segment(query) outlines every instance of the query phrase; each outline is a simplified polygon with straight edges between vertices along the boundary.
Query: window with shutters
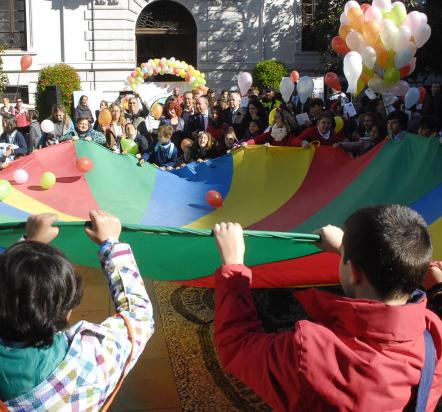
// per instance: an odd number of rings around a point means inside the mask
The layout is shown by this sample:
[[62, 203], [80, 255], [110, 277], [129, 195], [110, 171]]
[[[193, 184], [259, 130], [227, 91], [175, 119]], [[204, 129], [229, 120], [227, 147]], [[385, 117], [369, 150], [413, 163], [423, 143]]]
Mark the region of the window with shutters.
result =
[[25, 0], [0, 0], [0, 43], [3, 44], [6, 49], [26, 49], [26, 29]]

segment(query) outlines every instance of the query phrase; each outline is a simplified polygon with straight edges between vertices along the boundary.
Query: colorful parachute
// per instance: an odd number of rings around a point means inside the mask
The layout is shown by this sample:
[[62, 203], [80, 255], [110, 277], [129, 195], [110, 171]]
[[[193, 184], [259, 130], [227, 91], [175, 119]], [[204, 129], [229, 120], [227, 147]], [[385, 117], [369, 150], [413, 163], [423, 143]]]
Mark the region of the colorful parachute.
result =
[[[210, 286], [214, 283], [211, 275], [220, 262], [209, 229], [218, 221], [236, 221], [248, 228], [246, 263], [254, 269], [254, 287], [280, 287], [337, 283], [337, 256], [320, 252], [313, 243], [318, 238], [313, 235], [301, 235], [329, 223], [341, 225], [349, 214], [360, 207], [384, 203], [398, 203], [411, 206], [422, 214], [430, 225], [434, 242], [436, 258], [442, 258], [442, 147], [437, 139], [427, 139], [417, 136], [410, 136], [402, 142], [384, 142], [359, 158], [352, 159], [340, 150], [329, 147], [313, 148], [249, 147], [203, 164], [194, 164], [173, 172], [164, 172], [151, 165], [137, 166], [135, 157], [115, 154], [91, 142], [65, 143], [39, 151], [19, 160], [0, 173], [0, 178], [11, 180], [16, 169], [25, 169], [30, 177], [26, 184], [13, 185], [12, 193], [0, 203], [0, 246], [9, 246], [23, 234], [25, 218], [31, 213], [56, 212], [63, 228], [55, 244], [64, 250], [75, 263], [97, 266], [96, 247], [86, 240], [82, 227], [90, 209], [101, 208], [119, 216], [125, 226], [122, 239], [131, 243], [143, 276], [156, 279], [173, 280], [195, 285]], [[223, 194], [224, 205], [215, 210], [205, 202], [205, 195], [211, 188]], [[42, 190], [39, 185], [40, 175], [51, 170], [57, 177], [57, 184], [49, 190]], [[84, 155], [93, 160], [95, 167], [85, 175], [76, 168], [76, 160]]]

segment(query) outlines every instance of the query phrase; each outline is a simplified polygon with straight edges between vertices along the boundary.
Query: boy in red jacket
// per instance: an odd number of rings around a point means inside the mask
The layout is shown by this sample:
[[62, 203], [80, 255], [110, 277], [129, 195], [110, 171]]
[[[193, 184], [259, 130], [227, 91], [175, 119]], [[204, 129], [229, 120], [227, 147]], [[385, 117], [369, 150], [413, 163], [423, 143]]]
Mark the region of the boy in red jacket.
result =
[[[216, 274], [215, 321], [215, 341], [223, 367], [251, 388], [276, 411], [393, 411], [414, 410], [416, 390], [420, 380], [425, 354], [424, 331], [428, 330], [432, 336], [436, 351], [436, 366], [426, 410], [433, 411], [442, 393], [442, 323], [436, 314], [426, 309], [427, 300], [424, 292], [418, 290], [430, 265], [432, 250], [430, 236], [423, 218], [408, 207], [393, 205], [364, 208], [354, 213], [345, 223], [344, 232], [335, 226], [327, 226], [318, 231], [322, 239], [321, 247], [327, 251], [340, 254], [340, 281], [347, 297], [311, 289], [296, 294], [311, 320], [297, 321], [292, 331], [266, 333], [259, 321], [250, 290], [253, 272], [242, 264], [245, 250], [241, 226], [231, 223], [215, 225], [214, 232], [224, 265]], [[442, 282], [442, 271], [435, 269], [432, 273]]]

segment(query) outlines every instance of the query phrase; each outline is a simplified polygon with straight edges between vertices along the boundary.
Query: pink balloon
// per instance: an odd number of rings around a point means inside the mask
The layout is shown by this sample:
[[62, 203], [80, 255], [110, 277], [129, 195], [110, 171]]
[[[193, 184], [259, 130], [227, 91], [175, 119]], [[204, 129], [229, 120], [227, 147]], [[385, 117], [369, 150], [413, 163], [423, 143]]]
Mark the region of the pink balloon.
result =
[[252, 85], [253, 83], [253, 79], [250, 73], [246, 72], [240, 72], [238, 75], [237, 80], [240, 91], [241, 96], [245, 96]]
[[390, 89], [390, 91], [393, 95], [398, 96], [405, 96], [405, 95], [410, 88], [409, 84], [405, 81], [403, 80], [399, 80], [396, 85]]
[[23, 184], [27, 182], [29, 177], [27, 172], [25, 170], [21, 169], [18, 169], [14, 172], [13, 177], [14, 181], [18, 184]]
[[370, 7], [366, 9], [364, 16], [364, 21], [367, 22], [373, 20], [379, 23], [381, 22], [383, 18], [381, 10], [377, 7], [373, 6], [370, 6]]

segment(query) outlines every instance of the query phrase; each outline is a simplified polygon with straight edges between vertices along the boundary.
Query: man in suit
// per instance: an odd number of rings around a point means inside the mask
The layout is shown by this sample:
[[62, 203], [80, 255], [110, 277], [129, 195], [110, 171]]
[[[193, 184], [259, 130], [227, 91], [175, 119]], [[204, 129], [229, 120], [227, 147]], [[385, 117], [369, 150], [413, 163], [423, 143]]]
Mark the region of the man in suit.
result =
[[206, 97], [200, 97], [196, 99], [196, 113], [190, 116], [185, 129], [184, 136], [191, 138], [195, 141], [194, 136], [200, 131], [206, 131], [209, 124], [209, 118], [208, 101]]
[[242, 110], [240, 106], [241, 102], [241, 98], [240, 94], [236, 92], [231, 92], [229, 100], [229, 108], [222, 111], [220, 115], [220, 123], [225, 123], [234, 128], [236, 134], [238, 138], [241, 138], [240, 133], [240, 126], [243, 116]]

